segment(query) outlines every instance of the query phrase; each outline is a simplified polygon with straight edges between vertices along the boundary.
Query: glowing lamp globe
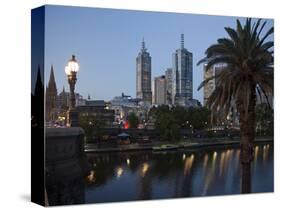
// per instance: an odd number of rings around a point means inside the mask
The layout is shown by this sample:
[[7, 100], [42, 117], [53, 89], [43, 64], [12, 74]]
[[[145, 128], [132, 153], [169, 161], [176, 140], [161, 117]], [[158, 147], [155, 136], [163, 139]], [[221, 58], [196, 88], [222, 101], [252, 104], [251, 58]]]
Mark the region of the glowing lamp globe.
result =
[[67, 64], [67, 66], [65, 68], [65, 72], [67, 75], [71, 75], [72, 71], [73, 72], [77, 73], [79, 70], [79, 65], [76, 60], [75, 55], [72, 55], [72, 57]]

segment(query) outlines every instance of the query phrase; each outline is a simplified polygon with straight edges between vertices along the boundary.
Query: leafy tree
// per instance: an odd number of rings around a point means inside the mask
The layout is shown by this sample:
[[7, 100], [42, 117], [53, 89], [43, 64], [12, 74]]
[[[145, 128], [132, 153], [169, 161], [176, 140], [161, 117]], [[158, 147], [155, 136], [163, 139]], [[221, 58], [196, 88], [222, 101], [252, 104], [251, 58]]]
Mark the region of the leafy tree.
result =
[[182, 127], [180, 128], [184, 128], [186, 127], [186, 123], [188, 116], [187, 110], [184, 107], [180, 106], [176, 106], [172, 108], [172, 110], [173, 116], [178, 126]]
[[79, 125], [83, 128], [85, 132], [86, 142], [92, 142], [94, 137], [99, 141], [101, 141], [102, 136], [104, 135], [104, 131], [105, 123], [101, 120], [96, 119], [95, 117], [90, 115], [84, 116], [79, 115]]
[[92, 128], [93, 117], [87, 116], [79, 116], [79, 126], [84, 129], [86, 141], [88, 143], [92, 141], [94, 133], [93, 126]]
[[131, 112], [128, 116], [129, 127], [132, 128], [137, 128], [139, 123], [139, 121], [137, 115], [133, 112]]
[[175, 118], [171, 112], [165, 112], [167, 113], [162, 113], [157, 117], [156, 124], [156, 129], [160, 135], [161, 139], [171, 141], [175, 141], [179, 139], [180, 135], [179, 127]]
[[205, 107], [200, 107], [194, 108], [196, 107], [189, 107], [187, 111], [187, 119], [188, 125], [192, 125], [193, 128], [199, 130], [206, 128], [210, 123], [210, 119], [211, 111]]
[[160, 105], [162, 106], [153, 106], [150, 110], [148, 114], [154, 118], [157, 118], [160, 114], [167, 113], [171, 110], [170, 109], [169, 106], [165, 105]]

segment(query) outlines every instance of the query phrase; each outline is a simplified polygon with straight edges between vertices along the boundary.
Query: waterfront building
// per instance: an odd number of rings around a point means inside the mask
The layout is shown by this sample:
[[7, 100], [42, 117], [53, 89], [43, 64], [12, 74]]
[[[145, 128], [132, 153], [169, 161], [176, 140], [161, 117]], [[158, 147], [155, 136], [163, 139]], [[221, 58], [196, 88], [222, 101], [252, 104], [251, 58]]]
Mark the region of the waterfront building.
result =
[[185, 102], [185, 107], [202, 107], [202, 105], [199, 100], [195, 99], [189, 99], [189, 100]]
[[170, 104], [168, 105], [172, 104], [172, 98], [173, 82], [173, 70], [172, 68], [168, 68], [165, 72], [166, 86], [166, 104]]
[[111, 103], [110, 108], [111, 109], [115, 111], [115, 122], [118, 123], [119, 123], [126, 120], [129, 114], [129, 113], [133, 112], [136, 114], [138, 114], [139, 108], [140, 108], [139, 103], [141, 100], [136, 98], [132, 98], [132, 97], [123, 93], [122, 92], [121, 96], [117, 96], [113, 98], [110, 102]]
[[102, 123], [104, 126], [105, 127], [112, 127], [112, 125], [114, 121], [114, 110], [109, 109], [106, 102], [102, 100], [89, 100], [91, 101], [86, 101], [85, 105], [80, 105], [76, 107], [80, 117], [90, 117], [95, 121]]
[[62, 92], [59, 93], [57, 97], [57, 103], [58, 107], [62, 110], [62, 109], [67, 110], [69, 106], [69, 97], [66, 91], [65, 90], [64, 85], [63, 88]]
[[159, 105], [167, 104], [166, 103], [166, 92], [167, 90], [166, 85], [166, 80], [165, 75], [161, 75], [163, 76], [155, 77], [154, 82], [154, 104]]
[[143, 39], [142, 43], [142, 47], [136, 59], [136, 97], [140, 99], [141, 99], [145, 106], [146, 105], [150, 105], [152, 102], [151, 80], [151, 57], [145, 46], [145, 43]]
[[[221, 64], [213, 66], [208, 69], [206, 64], [204, 64], [203, 69], [203, 76], [205, 81], [207, 79], [213, 77], [221, 73], [226, 67], [226, 65], [225, 64]], [[216, 78], [214, 78], [210, 80], [205, 84], [203, 88], [204, 103], [202, 104], [205, 106], [207, 106], [207, 102], [210, 96], [213, 92], [217, 86]]]
[[130, 97], [132, 96], [126, 95], [123, 93], [122, 92], [121, 96], [117, 96], [115, 97], [110, 101], [112, 105], [117, 106], [124, 106], [133, 107], [137, 106], [140, 100], [141, 99], [134, 98]]
[[[206, 106], [207, 106], [207, 101], [210, 96], [214, 90], [215, 88], [215, 79], [211, 79], [213, 80], [208, 81], [208, 83], [204, 85], [203, 90], [203, 105]], [[205, 80], [209, 78], [214, 76], [215, 72], [214, 67], [212, 67], [208, 69], [207, 70], [207, 66], [208, 65], [204, 64], [203, 69], [203, 74], [204, 80]]]
[[[222, 125], [238, 126], [239, 124], [239, 118], [235, 102], [233, 99], [231, 102], [231, 107], [230, 111], [225, 118], [225, 114], [220, 111], [213, 111], [212, 116], [212, 120], [213, 124]], [[225, 64], [221, 64], [213, 66], [208, 69], [206, 67], [206, 63], [203, 67], [204, 75], [204, 80], [217, 75], [221, 73], [226, 67], [226, 65]], [[216, 88], [218, 86], [215, 78], [214, 78], [204, 85], [203, 91], [204, 101], [204, 106], [207, 106], [207, 103], [210, 96]]]
[[[65, 91], [65, 90], [64, 86], [62, 92], [59, 93], [57, 97], [57, 104], [59, 109], [65, 109], [67, 110], [69, 108], [70, 104], [70, 93]], [[79, 106], [86, 105], [86, 102], [87, 100], [83, 98], [83, 96], [78, 93], [75, 93], [75, 106]]]
[[181, 34], [181, 47], [178, 49], [176, 51], [173, 55], [173, 89], [172, 98], [173, 104], [177, 104], [180, 105], [185, 106], [189, 100], [193, 98], [193, 73], [192, 75], [193, 69], [193, 54], [187, 50], [184, 46], [184, 36], [185, 35]]

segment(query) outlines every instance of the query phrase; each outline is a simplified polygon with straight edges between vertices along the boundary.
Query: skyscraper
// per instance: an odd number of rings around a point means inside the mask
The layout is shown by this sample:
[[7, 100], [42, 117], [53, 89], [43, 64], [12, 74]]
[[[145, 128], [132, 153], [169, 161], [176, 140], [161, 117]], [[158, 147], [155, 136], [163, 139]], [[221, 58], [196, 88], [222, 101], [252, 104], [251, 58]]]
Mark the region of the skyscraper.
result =
[[[237, 113], [236, 105], [234, 99], [232, 99], [230, 105], [231, 109], [228, 114], [226, 118], [225, 115], [222, 111], [213, 111], [212, 114], [212, 120], [213, 124], [216, 124], [221, 125], [219, 124], [225, 123], [233, 125], [239, 125], [238, 112]], [[207, 69], [206, 64], [203, 66], [204, 76], [204, 80], [208, 79], [208, 78], [216, 76], [226, 69], [227, 68], [226, 64], [221, 64], [215, 65]], [[209, 98], [213, 92], [214, 92], [218, 85], [216, 78], [214, 78], [210, 80], [204, 86], [203, 90], [204, 100], [204, 106], [208, 107], [207, 103]]]
[[152, 103], [152, 99], [151, 82], [151, 57], [149, 53], [145, 47], [145, 43], [143, 39], [142, 43], [142, 47], [136, 59], [136, 97], [140, 99], [144, 102], [144, 104], [148, 105]]
[[[226, 66], [224, 64], [220, 64], [215, 66], [213, 66], [208, 69], [206, 67], [206, 63], [203, 67], [204, 75], [204, 80], [206, 80], [208, 78], [213, 77], [219, 74], [223, 71]], [[217, 85], [215, 78], [212, 78], [214, 79], [209, 80], [207, 84], [205, 84], [203, 89], [204, 101], [204, 106], [206, 106], [208, 99], [212, 93], [215, 89]]]
[[[210, 80], [204, 87], [203, 90], [203, 105], [206, 106], [207, 104], [208, 99], [214, 90], [215, 88], [215, 79]], [[209, 79], [207, 78], [213, 77], [215, 73], [214, 72], [214, 67], [212, 67], [208, 69], [207, 70], [206, 65], [204, 65], [203, 68], [204, 80]]]
[[173, 92], [172, 97], [174, 105], [175, 104], [183, 105], [183, 106], [187, 105], [188, 101], [192, 99], [193, 97], [193, 77], [192, 73], [193, 69], [193, 57], [192, 53], [187, 50], [184, 46], [184, 36], [185, 35], [181, 34], [181, 48], [177, 49], [175, 53], [173, 55]]
[[172, 68], [167, 68], [166, 72], [165, 70], [166, 87], [166, 104], [172, 104], [172, 98], [173, 82], [173, 72]]
[[167, 92], [166, 85], [166, 80], [164, 75], [157, 77], [155, 77], [154, 82], [154, 103], [158, 105], [161, 105], [166, 104], [166, 90]]
[[50, 76], [48, 84], [46, 88], [46, 121], [55, 120], [56, 117], [55, 113], [57, 97], [57, 89], [54, 74], [53, 66], [51, 66], [51, 69]]

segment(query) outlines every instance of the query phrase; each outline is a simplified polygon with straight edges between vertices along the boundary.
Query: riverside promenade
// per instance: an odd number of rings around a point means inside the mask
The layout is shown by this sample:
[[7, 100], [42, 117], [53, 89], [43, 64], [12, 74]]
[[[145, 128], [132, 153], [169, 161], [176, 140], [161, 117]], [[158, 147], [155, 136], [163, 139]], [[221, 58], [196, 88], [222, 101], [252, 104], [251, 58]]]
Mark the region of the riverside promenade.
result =
[[[206, 147], [217, 146], [236, 146], [240, 144], [240, 138], [228, 139], [230, 138], [217, 138], [203, 139], [197, 138], [199, 139], [191, 139], [178, 142], [165, 142], [139, 143], [127, 144], [119, 145], [115, 147], [104, 147], [100, 148], [97, 144], [86, 144], [83, 150], [87, 153], [95, 153], [112, 152], [135, 151], [149, 150], [156, 151], [163, 151], [179, 149], [193, 149]], [[259, 137], [255, 139], [254, 144], [273, 142], [273, 137]]]

